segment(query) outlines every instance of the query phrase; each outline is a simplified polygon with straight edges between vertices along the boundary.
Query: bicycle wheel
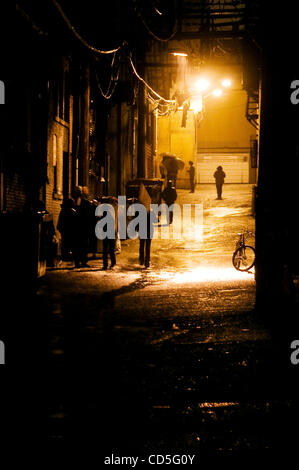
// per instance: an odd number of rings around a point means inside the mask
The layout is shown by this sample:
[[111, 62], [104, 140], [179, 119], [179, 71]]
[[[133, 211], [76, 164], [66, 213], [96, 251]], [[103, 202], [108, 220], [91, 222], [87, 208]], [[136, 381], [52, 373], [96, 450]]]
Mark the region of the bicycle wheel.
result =
[[237, 270], [242, 271], [247, 271], [251, 269], [254, 265], [255, 263], [255, 249], [250, 246], [246, 245], [237, 249], [236, 249], [233, 255], [232, 260], [233, 265]]

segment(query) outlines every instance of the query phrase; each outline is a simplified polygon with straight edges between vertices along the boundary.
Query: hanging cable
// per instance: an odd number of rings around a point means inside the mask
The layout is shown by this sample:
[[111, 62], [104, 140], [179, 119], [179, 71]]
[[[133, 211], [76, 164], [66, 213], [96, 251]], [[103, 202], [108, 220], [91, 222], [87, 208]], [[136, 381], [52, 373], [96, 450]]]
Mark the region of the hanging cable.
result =
[[[110, 80], [110, 82], [107, 88], [106, 92], [104, 92], [101, 86], [98, 76], [97, 72], [95, 70], [96, 82], [97, 80], [97, 85], [100, 91], [102, 96], [107, 100], [111, 99], [112, 96], [115, 90], [117, 84], [117, 80]], [[111, 85], [113, 82], [113, 87], [111, 90]]]
[[115, 49], [109, 50], [100, 50], [94, 47], [87, 43], [84, 39], [76, 30], [64, 12], [62, 8], [59, 3], [55, 0], [52, 0], [52, 1], [54, 5], [57, 9], [60, 14], [70, 30], [71, 30], [77, 39], [86, 47], [90, 50], [96, 53], [101, 54], [111, 54], [116, 52], [120, 50], [124, 43], [122, 45]]
[[112, 71], [110, 77], [110, 81], [107, 88], [106, 92], [104, 92], [100, 83], [100, 81], [96, 69], [95, 71], [95, 75], [97, 83], [97, 85], [100, 91], [103, 98], [107, 99], [107, 100], [111, 98], [115, 90], [117, 83], [119, 79], [119, 65], [118, 67], [116, 71], [117, 72], [114, 72], [115, 60], [116, 56], [116, 52], [115, 52], [112, 59], [111, 64], [111, 69]]
[[166, 103], [175, 103], [175, 100], [168, 100], [159, 95], [156, 91], [153, 90], [150, 86], [137, 72], [131, 57], [129, 57], [129, 60], [134, 73], [139, 80], [150, 90], [152, 94], [153, 94], [158, 98]]
[[45, 36], [46, 37], [48, 36], [48, 32], [44, 31], [37, 25], [33, 21], [29, 15], [21, 8], [19, 4], [16, 4], [16, 11], [22, 15], [25, 20], [29, 23], [34, 31], [41, 36]]
[[[148, 25], [144, 19], [139, 9], [137, 11], [136, 0], [135, 2], [135, 8], [134, 8], [137, 15], [140, 19], [142, 23], [150, 35], [155, 39], [161, 42], [167, 42], [171, 40], [176, 35], [177, 31], [177, 15], [176, 17], [174, 25], [172, 34], [168, 37], [166, 38], [162, 38], [158, 37], [155, 33], [153, 33]], [[154, 7], [155, 11], [161, 16], [162, 16], [162, 13]]]
[[167, 116], [176, 111], [177, 109], [177, 103], [161, 103], [160, 100], [157, 100], [148, 93], [147, 94], [147, 98], [154, 108], [153, 111], [157, 111], [158, 115], [161, 116]]
[[153, 38], [161, 42], [167, 42], [174, 38], [177, 32], [177, 20], [176, 20], [173, 33], [167, 38], [161, 38], [154, 34], [149, 27], [143, 18], [140, 12], [137, 13], [137, 14], [141, 20], [141, 21], [148, 32]]
[[[100, 50], [94, 47], [87, 43], [83, 37], [79, 34], [71, 23], [69, 19], [64, 12], [61, 6], [57, 0], [52, 0], [52, 2], [58, 11], [68, 27], [79, 41], [87, 48], [95, 53], [100, 54], [114, 54], [112, 60], [111, 67], [113, 67], [115, 59], [115, 55], [122, 47], [127, 46], [127, 42], [125, 41], [117, 48], [110, 50]], [[154, 95], [160, 100], [173, 106], [177, 105], [175, 100], [167, 100], [161, 96], [154, 90], [150, 86], [138, 73], [130, 56], [129, 58], [130, 64], [135, 75], [150, 91]], [[106, 99], [110, 99], [112, 96], [116, 86], [118, 79], [118, 72], [116, 78], [112, 75], [108, 86], [106, 92], [104, 92], [100, 83], [98, 75], [95, 70], [96, 81], [97, 79], [97, 85], [102, 95]], [[157, 104], [161, 107], [161, 102]], [[169, 40], [169, 38], [165, 40]]]

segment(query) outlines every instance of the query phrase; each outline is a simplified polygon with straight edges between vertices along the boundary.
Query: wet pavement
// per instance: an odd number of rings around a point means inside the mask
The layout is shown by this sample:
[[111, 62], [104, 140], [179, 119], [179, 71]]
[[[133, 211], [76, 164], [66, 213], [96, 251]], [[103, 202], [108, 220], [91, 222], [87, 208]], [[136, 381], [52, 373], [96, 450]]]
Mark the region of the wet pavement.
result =
[[[48, 338], [48, 370], [47, 377], [49, 442], [54, 446], [66, 443], [79, 446], [97, 454], [99, 466], [108, 455], [145, 457], [151, 454], [194, 454], [196, 466], [205, 461], [263, 456], [267, 459], [277, 455], [286, 458], [295, 448], [296, 413], [298, 409], [295, 371], [289, 360], [289, 337], [278, 337], [254, 312], [255, 292], [254, 272], [240, 273], [233, 268], [231, 260], [238, 231], [254, 229], [251, 204], [251, 185], [224, 185], [223, 201], [216, 200], [214, 185], [200, 185], [192, 195], [186, 190], [178, 190], [180, 204], [196, 203], [203, 204], [203, 241], [194, 240], [187, 229], [182, 240], [152, 240], [151, 268], [145, 269], [138, 266], [138, 240], [124, 241], [114, 270], [102, 271], [101, 259], [89, 260], [90, 269], [72, 269], [71, 263], [64, 263], [48, 271], [36, 299], [38, 309], [46, 318]], [[249, 243], [254, 245], [253, 235]]]

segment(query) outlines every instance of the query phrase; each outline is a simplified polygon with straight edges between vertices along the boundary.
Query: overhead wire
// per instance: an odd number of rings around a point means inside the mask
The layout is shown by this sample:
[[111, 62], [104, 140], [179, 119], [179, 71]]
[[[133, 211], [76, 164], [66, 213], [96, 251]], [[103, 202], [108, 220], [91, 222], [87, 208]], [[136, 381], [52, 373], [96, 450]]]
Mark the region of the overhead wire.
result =
[[[137, 8], [135, 5], [135, 11], [137, 15], [140, 19], [142, 23], [150, 35], [155, 39], [161, 42], [167, 42], [174, 38], [177, 32], [177, 16], [176, 16], [172, 34], [169, 37], [165, 38], [158, 37], [150, 28], [143, 17], [139, 9], [137, 12]], [[154, 8], [161, 17], [162, 15], [162, 13], [154, 7]]]
[[[135, 75], [145, 86], [155, 98], [148, 93], [148, 98], [158, 110], [159, 114], [164, 115], [176, 109], [177, 104], [175, 100], [167, 100], [160, 95], [139, 75], [133, 62], [131, 56], [129, 56], [129, 62]], [[117, 52], [119, 52], [122, 48], [127, 46], [127, 42], [125, 41], [117, 48], [109, 50], [101, 50], [89, 44], [78, 32], [72, 24], [57, 0], [52, 0], [53, 4], [65, 22], [67, 26], [78, 40], [87, 48], [96, 54], [114, 54], [111, 63], [111, 69], [113, 69]], [[115, 90], [119, 77], [119, 66], [118, 68], [116, 76], [112, 72], [107, 89], [104, 91], [100, 82], [97, 71], [95, 69], [95, 75], [98, 88], [102, 96], [107, 100], [111, 98]], [[24, 12], [20, 6], [16, 4], [17, 11], [28, 21], [30, 22], [33, 28], [41, 35], [49, 35], [45, 32], [34, 23], [26, 12]], [[175, 35], [175, 31], [170, 38], [166, 39], [155, 37], [158, 40], [166, 41]], [[160, 111], [161, 107], [166, 107], [166, 111]]]
[[113, 69], [116, 55], [116, 51], [113, 55], [113, 58], [111, 63], [111, 67], [112, 71], [110, 77], [110, 81], [107, 88], [106, 92], [103, 91], [96, 69], [95, 70], [95, 75], [97, 83], [98, 89], [99, 89], [102, 96], [107, 100], [109, 100], [112, 96], [115, 90], [117, 83], [119, 79], [119, 66], [117, 69], [116, 76], [113, 72]]
[[155, 33], [153, 33], [145, 21], [141, 14], [142, 13], [137, 13], [137, 14], [141, 20], [144, 26], [150, 35], [155, 39], [161, 42], [167, 42], [174, 38], [177, 32], [177, 20], [176, 20], [173, 33], [168, 37], [166, 38], [162, 38], [158, 37]]
[[117, 80], [113, 81], [113, 88], [110, 88], [112, 83], [112, 79], [110, 82], [106, 91], [107, 92], [104, 92], [101, 86], [99, 78], [97, 73], [95, 70], [95, 74], [98, 88], [100, 92], [104, 99], [108, 100], [112, 97], [116, 87], [117, 83]]
[[116, 52], [120, 50], [124, 43], [120, 46], [117, 48], [109, 50], [101, 50], [90, 45], [76, 30], [63, 10], [61, 6], [57, 1], [58, 0], [52, 0], [52, 2], [58, 11], [68, 27], [79, 41], [87, 48], [95, 53], [100, 54], [111, 54]]
[[150, 95], [150, 93], [147, 93], [147, 97], [148, 101], [152, 104], [154, 108], [153, 111], [157, 111], [158, 115], [160, 116], [164, 116], [168, 115], [172, 112], [176, 111], [177, 107], [177, 106], [176, 102], [172, 103], [161, 103], [160, 100], [157, 100]]
[[159, 95], [156, 91], [151, 88], [149, 84], [139, 75], [133, 62], [131, 57], [129, 57], [129, 60], [134, 73], [136, 76], [151, 92], [153, 94], [160, 100], [164, 101], [166, 103], [170, 103], [174, 104], [175, 102], [175, 100], [168, 100]]
[[42, 28], [38, 26], [26, 12], [21, 8], [19, 4], [16, 4], [16, 11], [22, 15], [25, 20], [29, 23], [34, 31], [41, 36], [45, 36], [46, 37], [48, 36], [48, 32], [43, 30]]

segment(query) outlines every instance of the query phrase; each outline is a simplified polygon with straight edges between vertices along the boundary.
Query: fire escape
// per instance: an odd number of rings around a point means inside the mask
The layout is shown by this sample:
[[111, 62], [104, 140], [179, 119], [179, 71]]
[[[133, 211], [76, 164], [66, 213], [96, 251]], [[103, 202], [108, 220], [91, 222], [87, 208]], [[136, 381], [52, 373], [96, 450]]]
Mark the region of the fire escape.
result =
[[[240, 63], [244, 68], [243, 88], [247, 93], [247, 104], [245, 114], [248, 121], [258, 130], [259, 120], [259, 36], [260, 0], [179, 0], [167, 3], [167, 7], [163, 9], [164, 1], [152, 1], [152, 10], [142, 8], [143, 1], [138, 2], [143, 21], [156, 40], [152, 42], [153, 46], [147, 55], [147, 69], [150, 82], [154, 84], [161, 94], [167, 95], [170, 76], [173, 80], [175, 69], [175, 61], [170, 56], [170, 51], [175, 48], [179, 49], [189, 48], [188, 55], [191, 61], [193, 52], [194, 62], [221, 59]], [[169, 14], [168, 23], [165, 19]]]
[[257, 130], [259, 129], [259, 94], [258, 90], [247, 89], [247, 94], [246, 116], [246, 117], [250, 124]]
[[178, 35], [182, 37], [199, 37], [208, 50], [213, 51], [221, 50], [225, 53], [226, 46], [237, 54], [236, 45], [236, 39], [242, 40], [243, 46], [243, 53], [242, 62], [245, 63], [244, 72], [244, 81], [243, 86], [247, 93], [247, 102], [245, 114], [247, 119], [254, 127], [257, 131], [259, 127], [259, 76], [258, 63], [259, 47], [258, 43], [259, 29], [259, 1], [253, 0], [203, 0], [198, 6], [198, 2], [191, 0], [183, 2], [183, 17]]

